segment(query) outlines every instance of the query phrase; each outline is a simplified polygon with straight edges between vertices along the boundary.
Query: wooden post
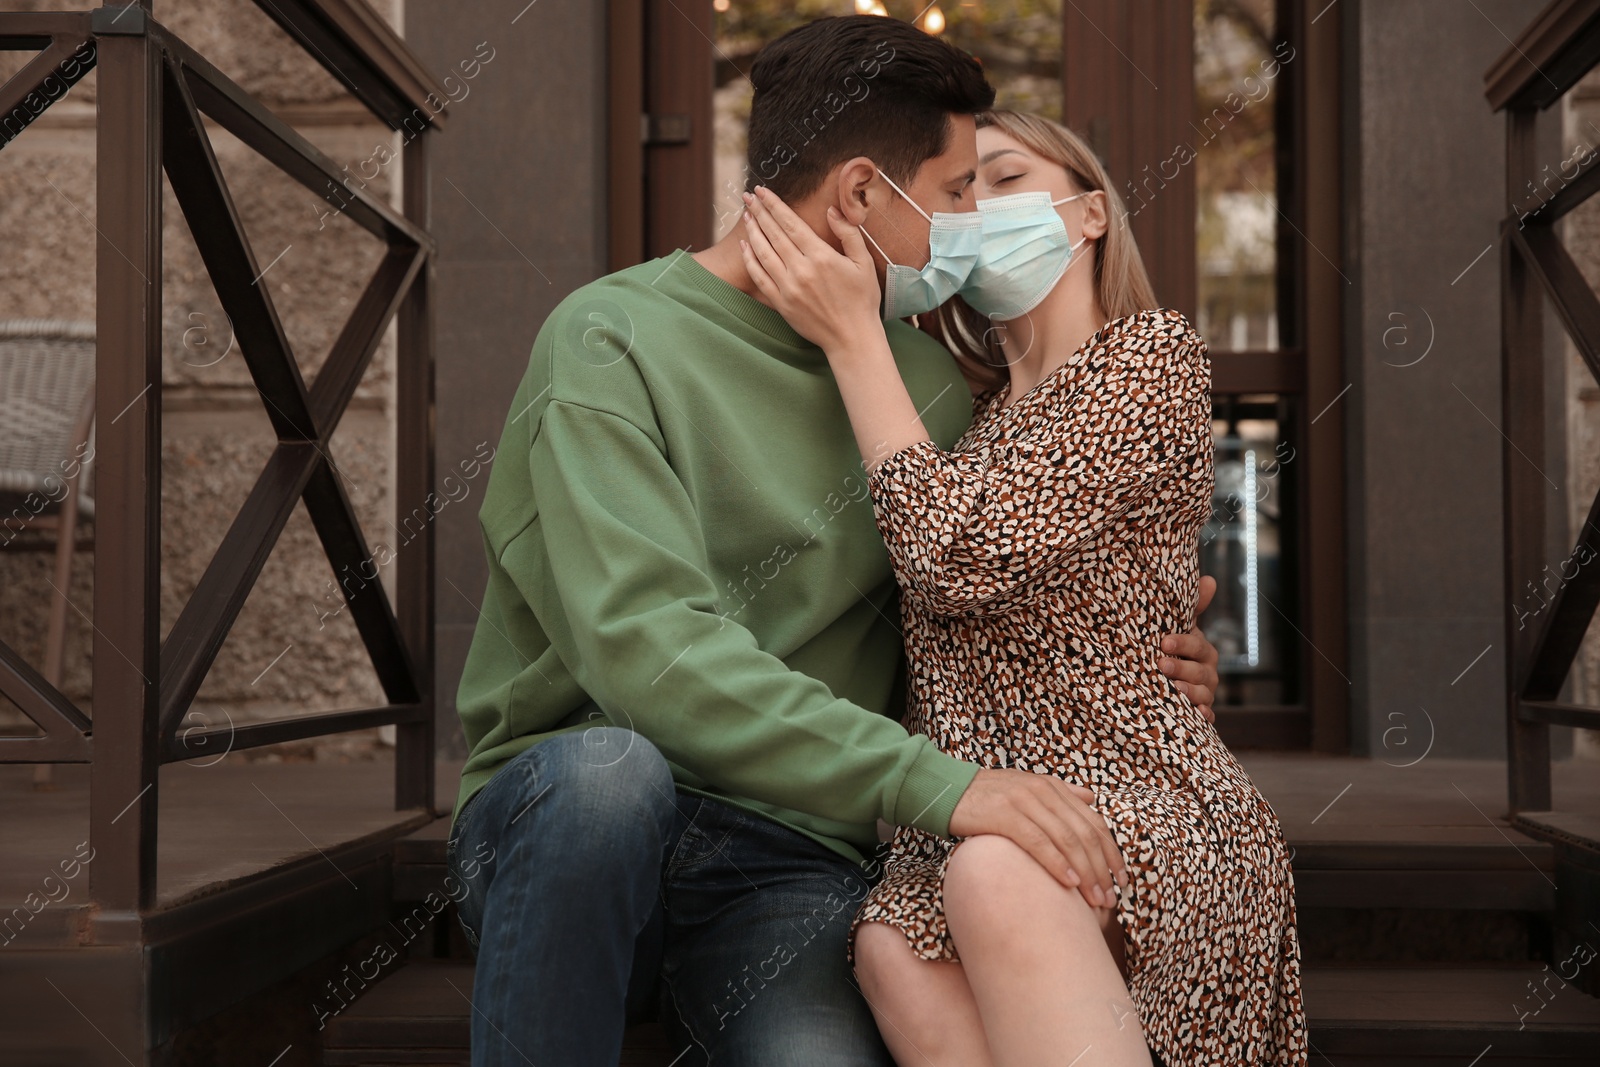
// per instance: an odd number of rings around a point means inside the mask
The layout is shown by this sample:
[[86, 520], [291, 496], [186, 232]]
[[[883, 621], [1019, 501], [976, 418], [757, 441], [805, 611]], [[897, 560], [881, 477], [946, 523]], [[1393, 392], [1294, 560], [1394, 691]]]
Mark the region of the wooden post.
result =
[[[396, 809], [432, 808], [435, 800], [435, 592], [434, 588], [435, 524], [428, 521], [398, 557], [396, 579], [397, 622], [414, 671], [420, 716], [396, 725]], [[433, 488], [435, 459], [435, 375], [433, 297], [434, 255], [428, 254], [397, 314], [396, 509], [419, 506]], [[423, 231], [431, 231], [430, 128], [407, 142], [402, 151], [403, 213]]]
[[[1539, 573], [1544, 548], [1545, 484], [1542, 473], [1544, 449], [1544, 363], [1541, 296], [1537, 279], [1507, 233], [1502, 235], [1502, 395], [1505, 591], [1505, 663], [1508, 789], [1510, 813], [1551, 809], [1549, 724], [1522, 720], [1519, 708], [1538, 630], [1519, 626], [1513, 606], [1521, 599], [1523, 585]], [[1529, 105], [1507, 109], [1507, 202], [1512, 205], [1537, 173], [1537, 109]]]
[[161, 50], [147, 34], [148, 20], [144, 9], [103, 7], [92, 13], [98, 51], [97, 182], [97, 514], [94, 562], [93, 722], [90, 823], [94, 860], [90, 865], [91, 895], [102, 910], [99, 920], [133, 920], [153, 905], [156, 891], [160, 613], [161, 363], [162, 290]]
[[1123, 202], [1160, 303], [1195, 318], [1197, 302], [1194, 166], [1180, 164], [1176, 148], [1193, 140], [1194, 78], [1193, 5], [1162, 0], [1079, 0], [1063, 7], [1063, 117], [1066, 125], [1086, 136], [1106, 167]]

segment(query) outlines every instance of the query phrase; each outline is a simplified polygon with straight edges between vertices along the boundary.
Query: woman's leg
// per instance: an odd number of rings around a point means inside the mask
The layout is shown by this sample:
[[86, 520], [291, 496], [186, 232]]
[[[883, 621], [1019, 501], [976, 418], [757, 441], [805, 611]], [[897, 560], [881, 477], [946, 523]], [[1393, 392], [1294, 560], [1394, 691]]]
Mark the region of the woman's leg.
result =
[[1151, 1061], [1139, 1021], [1103, 925], [1105, 909], [1092, 909], [1077, 890], [1065, 888], [1018, 845], [998, 835], [978, 835], [962, 840], [950, 857], [944, 880], [944, 906], [948, 925], [958, 948], [994, 1062], [1002, 1067], [1078, 1064], [1082, 1067], [1149, 1067]]
[[901, 930], [881, 922], [865, 922], [857, 929], [854, 948], [856, 977], [892, 1056], [901, 1067], [991, 1067], [991, 1058], [976, 1004], [960, 963], [926, 960], [915, 954]]

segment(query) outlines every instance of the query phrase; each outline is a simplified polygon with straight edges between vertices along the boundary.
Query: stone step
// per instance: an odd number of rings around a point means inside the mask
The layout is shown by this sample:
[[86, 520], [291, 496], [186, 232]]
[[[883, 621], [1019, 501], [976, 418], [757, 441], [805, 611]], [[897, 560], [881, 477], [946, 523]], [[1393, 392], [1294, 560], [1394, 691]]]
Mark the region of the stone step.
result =
[[[1482, 1067], [1536, 1064], [1540, 1067], [1593, 1067], [1600, 1058], [1600, 999], [1587, 996], [1542, 966], [1524, 963], [1474, 967], [1309, 967], [1303, 979], [1314, 1061], [1380, 1067], [1471, 1064]], [[328, 1023], [324, 1032], [323, 1063], [332, 1067], [467, 1063], [473, 966], [459, 962], [418, 961], [405, 965]], [[663, 1030], [653, 1024], [630, 1028], [619, 1067], [669, 1067], [683, 1050], [670, 1048]]]
[[[1550, 844], [1510, 830], [1440, 826], [1427, 828], [1425, 835], [1412, 828], [1369, 827], [1340, 838], [1300, 839], [1286, 832], [1291, 847], [1297, 902], [1304, 907], [1412, 908], [1548, 912], [1555, 904], [1555, 851]], [[395, 842], [395, 892], [398, 900], [422, 901], [430, 891], [441, 891], [445, 883], [445, 842], [449, 820], [441, 819]]]

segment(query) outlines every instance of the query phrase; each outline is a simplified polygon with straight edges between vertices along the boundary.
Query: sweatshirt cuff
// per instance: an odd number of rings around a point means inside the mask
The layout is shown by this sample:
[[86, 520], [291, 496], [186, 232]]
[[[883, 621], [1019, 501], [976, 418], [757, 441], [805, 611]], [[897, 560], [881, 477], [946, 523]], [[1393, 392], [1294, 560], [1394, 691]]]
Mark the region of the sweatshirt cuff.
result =
[[930, 740], [909, 768], [898, 794], [890, 821], [896, 825], [909, 825], [941, 837], [949, 837], [948, 823], [955, 807], [980, 768], [941, 751]]

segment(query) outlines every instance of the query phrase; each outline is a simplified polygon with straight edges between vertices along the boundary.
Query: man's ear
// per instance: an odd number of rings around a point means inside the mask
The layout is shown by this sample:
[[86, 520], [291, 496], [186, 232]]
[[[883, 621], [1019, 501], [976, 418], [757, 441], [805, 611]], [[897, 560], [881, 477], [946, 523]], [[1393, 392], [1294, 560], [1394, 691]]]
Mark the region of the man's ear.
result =
[[835, 205], [849, 223], [859, 225], [868, 218], [871, 209], [868, 191], [877, 174], [876, 166], [867, 157], [857, 156], [840, 165], [835, 181], [837, 201]]
[[1082, 233], [1084, 237], [1094, 240], [1104, 236], [1108, 228], [1108, 196], [1103, 190], [1094, 190], [1083, 198], [1084, 210]]

